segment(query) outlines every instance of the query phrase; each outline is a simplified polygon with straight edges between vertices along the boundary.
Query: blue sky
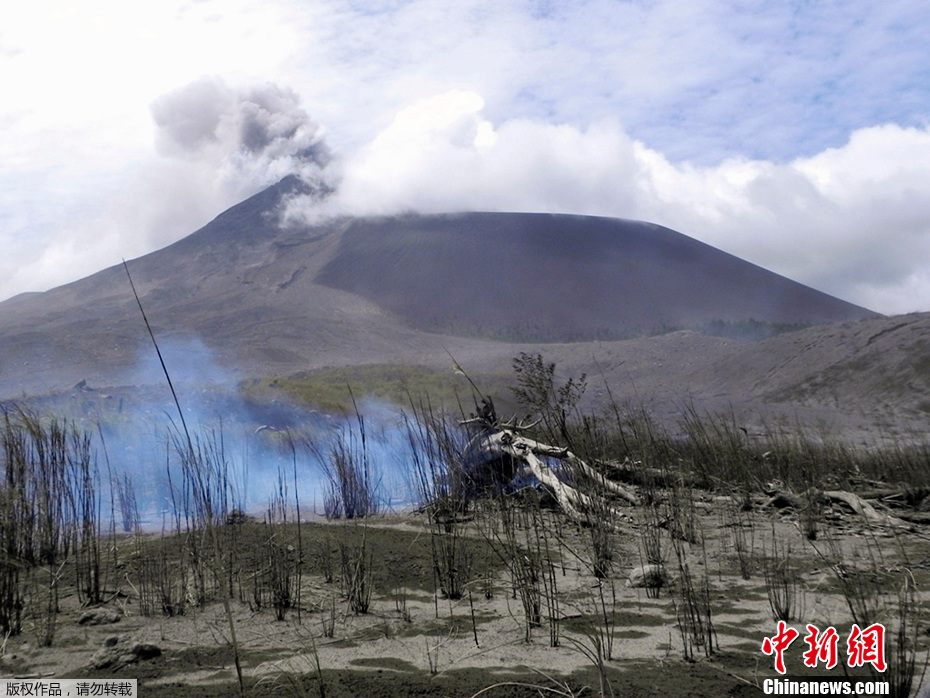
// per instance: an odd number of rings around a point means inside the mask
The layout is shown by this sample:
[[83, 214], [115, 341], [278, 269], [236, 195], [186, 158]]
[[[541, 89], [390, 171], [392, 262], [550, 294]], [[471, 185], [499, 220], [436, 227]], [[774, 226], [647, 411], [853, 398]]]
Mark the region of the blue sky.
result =
[[294, 201], [292, 216], [476, 209], [553, 211], [645, 219], [670, 227], [825, 291], [886, 313], [930, 310], [930, 33], [930, 11], [921, 1], [849, 2], [588, 1], [482, 1], [217, 0], [137, 2], [39, 0], [0, 9], [0, 209], [0, 297], [58, 285], [177, 240], [237, 201], [292, 171], [338, 184], [338, 193], [322, 207]]

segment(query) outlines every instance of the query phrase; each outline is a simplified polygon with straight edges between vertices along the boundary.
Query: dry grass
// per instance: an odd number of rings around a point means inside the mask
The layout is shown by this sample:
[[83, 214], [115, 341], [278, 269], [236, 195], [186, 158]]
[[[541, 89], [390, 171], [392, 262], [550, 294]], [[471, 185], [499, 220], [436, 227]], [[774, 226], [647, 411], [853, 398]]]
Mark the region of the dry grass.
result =
[[[869, 478], [881, 466], [888, 485], [906, 477], [911, 482], [891, 504], [912, 508], [921, 482], [928, 482], [927, 450], [896, 448], [889, 453], [869, 453], [784, 430], [749, 439], [732, 418], [683, 412], [687, 438], [673, 437], [642, 411], [614, 406], [606, 416], [581, 415], [576, 408], [580, 382], [556, 385], [546, 364], [528, 363], [537, 374], [535, 405], [550, 418], [540, 422], [544, 437], [579, 452], [606, 476], [631, 478], [643, 502], [629, 522], [607, 521], [594, 505], [585, 520], [572, 521], [550, 507], [546, 491], [531, 484], [491, 497], [469, 472], [467, 440], [452, 417], [419, 407], [406, 420], [412, 479], [423, 503], [422, 513], [395, 521], [373, 517], [371, 475], [375, 471], [361, 415], [351, 438], [327, 453], [335, 472], [354, 470], [367, 485], [340, 499], [345, 518], [336, 523], [308, 525], [297, 516], [298, 460], [311, 454], [292, 444], [293, 477], [282, 469], [263, 524], [242, 514], [222, 434], [213, 431], [165, 437], [170, 508], [160, 535], [144, 534], [135, 527], [131, 491], [119, 470], [110, 474], [122, 519], [134, 531], [126, 536], [103, 535], [92, 437], [66, 423], [10, 410], [4, 415], [0, 534], [0, 626], [13, 648], [26, 634], [49, 651], [76, 641], [67, 614], [105, 601], [129, 612], [139, 627], [209, 627], [215, 646], [233, 648], [245, 693], [256, 678], [257, 652], [285, 646], [257, 639], [254, 628], [298, 627], [313, 639], [312, 663], [280, 664], [275, 686], [285, 686], [292, 674], [307, 692], [338, 695], [332, 669], [347, 650], [368, 662], [382, 656], [441, 679], [459, 666], [487, 668], [498, 650], [540, 661], [540, 644], [561, 658], [568, 673], [583, 669], [600, 696], [621, 692], [615, 661], [624, 656], [668, 662], [673, 655], [696, 664], [711, 656], [748, 681], [747, 665], [766, 661], [757, 648], [776, 618], [842, 626], [883, 622], [888, 630], [890, 675], [902, 696], [919, 684], [926, 639], [920, 634], [928, 578], [920, 563], [930, 552], [920, 536], [870, 523], [834, 503], [821, 503], [812, 539], [804, 508], [779, 512], [764, 505], [769, 481], [799, 495], [831, 488], [877, 487]], [[676, 577], [667, 599], [624, 587], [624, 576], [640, 562], [668, 564]], [[772, 536], [755, 557], [754, 536], [770, 528]], [[225, 625], [211, 615], [218, 604], [224, 608]]]

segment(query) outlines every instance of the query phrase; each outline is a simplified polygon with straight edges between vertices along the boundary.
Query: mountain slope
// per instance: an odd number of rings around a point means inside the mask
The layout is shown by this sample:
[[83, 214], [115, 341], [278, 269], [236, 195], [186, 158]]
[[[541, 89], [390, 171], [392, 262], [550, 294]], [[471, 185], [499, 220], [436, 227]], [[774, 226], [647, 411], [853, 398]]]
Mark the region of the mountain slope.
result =
[[407, 324], [424, 330], [533, 341], [563, 341], [620, 338], [684, 327], [699, 327], [711, 322], [818, 323], [861, 318], [875, 314], [789, 280], [668, 229], [636, 221], [564, 215], [475, 213], [454, 215], [402, 217], [351, 221], [341, 236], [338, 252], [320, 271], [319, 282], [360, 295], [395, 313]]
[[[127, 264], [168, 363], [176, 377], [215, 381], [246, 376], [285, 374], [331, 366], [390, 362], [445, 367], [450, 352], [466, 366], [503, 371], [518, 351], [540, 351], [571, 370], [603, 370], [621, 388], [635, 375], [640, 394], [760, 397], [777, 400], [805, 397], [787, 368], [798, 348], [782, 336], [754, 346], [683, 331], [655, 338], [642, 336], [658, 330], [713, 322], [818, 323], [841, 321], [895, 322], [784, 278], [670, 230], [646, 223], [591, 217], [533, 214], [479, 213], [333, 220], [316, 226], [278, 227], [280, 202], [305, 188], [291, 177], [228, 210], [179, 242]], [[96, 386], [162, 381], [149, 339], [121, 265], [44, 293], [25, 294], [0, 304], [0, 396], [68, 388], [83, 379]], [[768, 384], [759, 371], [775, 371]], [[602, 341], [640, 336], [629, 341]]]

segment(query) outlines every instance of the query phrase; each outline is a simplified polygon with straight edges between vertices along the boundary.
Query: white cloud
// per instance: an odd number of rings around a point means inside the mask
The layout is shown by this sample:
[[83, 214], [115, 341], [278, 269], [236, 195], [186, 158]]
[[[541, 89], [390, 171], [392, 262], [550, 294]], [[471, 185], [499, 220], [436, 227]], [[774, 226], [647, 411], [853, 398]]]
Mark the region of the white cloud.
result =
[[883, 125], [854, 132], [847, 145], [783, 164], [737, 157], [709, 167], [676, 162], [630, 137], [616, 120], [602, 120], [585, 128], [518, 119], [495, 125], [483, 117], [484, 101], [475, 93], [453, 91], [420, 101], [400, 111], [392, 123], [367, 146], [343, 162], [340, 192], [323, 206], [304, 205], [303, 212], [312, 217], [339, 214], [385, 214], [411, 210], [430, 212], [457, 210], [538, 211], [614, 216], [655, 221], [833, 294], [885, 312], [903, 312], [930, 307], [930, 292], [922, 266], [930, 254], [930, 130]]
[[[616, 117], [630, 134], [673, 159], [712, 164], [738, 156], [784, 161], [842, 144], [853, 130], [881, 123], [921, 124], [927, 113], [925, 37], [930, 30], [930, 17], [920, 0], [902, 0], [878, 5], [864, 0], [836, 3], [728, 3], [717, 0], [628, 2], [592, 0], [564, 5], [512, 2], [422, 0], [382, 7], [379, 12], [366, 12], [353, 3], [334, 0], [317, 5], [302, 18], [307, 27], [323, 27], [300, 60], [289, 77], [325, 102], [325, 111], [317, 114], [353, 147], [369, 141], [404, 106], [452, 88], [477, 92], [487, 98], [487, 118], [499, 123], [514, 117], [581, 125]], [[356, 119], [361, 111], [369, 114], [368, 124]], [[335, 82], [326, 67], [338, 70]], [[343, 80], [355, 89], [338, 89]]]
[[426, 212], [482, 208], [488, 210], [558, 211], [585, 208], [591, 215], [617, 209], [631, 194], [624, 188], [636, 166], [632, 141], [615, 122], [600, 122], [583, 131], [571, 126], [552, 125], [524, 119], [507, 121], [497, 129], [482, 116], [484, 100], [473, 92], [453, 91], [417, 102], [399, 112], [393, 122], [368, 145], [342, 163], [343, 175], [338, 194], [326, 209], [370, 213], [387, 213], [410, 209]]
[[[292, 138], [284, 138], [304, 110], [326, 129], [345, 181], [339, 206], [369, 210], [471, 208], [569, 211], [653, 219], [814, 285], [883, 310], [930, 309], [919, 261], [926, 251], [926, 139], [930, 99], [926, 54], [930, 17], [922, 0], [763, 3], [585, 0], [575, 3], [481, 0], [360, 3], [350, 0], [171, 0], [138, 2], [46, 0], [0, 6], [0, 244], [0, 296], [64, 282], [177, 239], [270, 179], [306, 164], [294, 155]], [[179, 88], [194, 108], [179, 122], [167, 116], [153, 136], [150, 103], [172, 91], [182, 107]], [[253, 109], [259, 118], [262, 147], [251, 152], [241, 135]], [[279, 86], [276, 106], [246, 92], [269, 82]], [[217, 75], [212, 97], [201, 78]]]

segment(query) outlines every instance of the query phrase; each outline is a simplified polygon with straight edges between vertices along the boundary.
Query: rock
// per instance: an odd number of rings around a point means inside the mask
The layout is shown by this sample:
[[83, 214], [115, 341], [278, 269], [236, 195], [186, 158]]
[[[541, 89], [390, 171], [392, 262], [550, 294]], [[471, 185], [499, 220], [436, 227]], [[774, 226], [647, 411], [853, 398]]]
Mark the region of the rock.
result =
[[122, 613], [119, 609], [115, 608], [97, 607], [99, 608], [90, 609], [84, 612], [78, 621], [78, 625], [98, 625], [115, 623], [120, 621], [122, 617]]
[[111, 668], [118, 669], [137, 662], [151, 659], [161, 656], [162, 650], [157, 645], [150, 643], [134, 643], [127, 649], [127, 642], [121, 642], [120, 638], [114, 636], [106, 639], [103, 647], [94, 654], [90, 661], [90, 666], [95, 669]]
[[162, 652], [160, 648], [156, 645], [151, 643], [137, 643], [133, 645], [130, 653], [140, 660], [146, 660], [161, 656]]
[[788, 492], [779, 492], [772, 497], [766, 505], [780, 509], [788, 508], [801, 509], [801, 504], [800, 499], [792, 493]]
[[131, 653], [118, 654], [110, 665], [114, 670], [119, 669], [135, 662], [137, 657]]
[[627, 585], [632, 588], [660, 588], [668, 585], [670, 581], [670, 577], [663, 565], [657, 564], [648, 564], [636, 568], [629, 574]]
[[108, 667], [113, 666], [122, 653], [122, 649], [115, 646], [108, 646], [100, 649], [90, 658], [90, 666], [94, 669], [102, 669]]

